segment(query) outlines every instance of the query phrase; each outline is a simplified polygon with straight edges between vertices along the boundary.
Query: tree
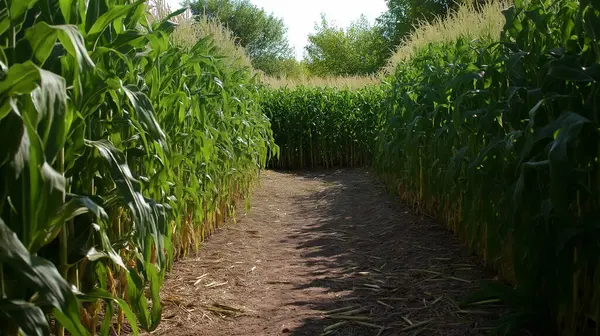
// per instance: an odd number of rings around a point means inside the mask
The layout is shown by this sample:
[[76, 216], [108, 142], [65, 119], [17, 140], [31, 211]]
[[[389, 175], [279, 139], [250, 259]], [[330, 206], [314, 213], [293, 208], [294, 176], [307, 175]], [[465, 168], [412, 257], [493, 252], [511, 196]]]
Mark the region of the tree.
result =
[[315, 26], [315, 33], [309, 35], [309, 45], [305, 47], [307, 66], [311, 74], [319, 76], [338, 75], [362, 75], [375, 73], [384, 63], [390, 53], [386, 41], [382, 35], [383, 31], [379, 26], [370, 24], [366, 17], [362, 16], [345, 29], [329, 24], [323, 15], [321, 24]]
[[266, 64], [265, 66], [270, 69], [273, 69], [273, 71], [270, 75], [277, 78], [284, 79], [300, 79], [308, 77], [309, 74], [305, 64], [302, 62], [298, 61], [294, 58], [282, 58], [278, 59], [273, 59], [271, 64]]
[[282, 19], [278, 18], [253, 4], [248, 0], [198, 0], [190, 4], [193, 14], [198, 15], [205, 15], [210, 18], [215, 18], [230, 29], [239, 40], [240, 45], [244, 47], [252, 62], [254, 67], [263, 71], [268, 74], [275, 74], [278, 69], [278, 62], [293, 58], [293, 52], [289, 45], [286, 35], [287, 30]]
[[377, 20], [378, 25], [382, 28], [384, 36], [388, 42], [390, 48], [393, 49], [400, 44], [403, 38], [412, 32], [413, 28], [421, 22], [431, 22], [434, 18], [445, 16], [450, 11], [466, 0], [386, 0], [388, 11], [381, 15]]

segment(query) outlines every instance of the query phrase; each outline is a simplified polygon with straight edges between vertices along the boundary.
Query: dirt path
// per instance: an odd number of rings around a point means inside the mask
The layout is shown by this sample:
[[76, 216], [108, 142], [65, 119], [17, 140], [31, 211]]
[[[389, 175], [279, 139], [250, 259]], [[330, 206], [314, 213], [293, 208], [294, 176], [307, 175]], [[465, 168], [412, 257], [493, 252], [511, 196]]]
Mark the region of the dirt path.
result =
[[[461, 312], [455, 302], [477, 286], [477, 282], [487, 276], [477, 258], [468, 255], [458, 240], [438, 224], [411, 214], [408, 209], [390, 198], [383, 186], [366, 171], [357, 169], [317, 173], [295, 174], [267, 171], [262, 175], [262, 185], [253, 195], [251, 213], [239, 216], [237, 224], [231, 224], [220, 230], [203, 245], [198, 256], [179, 261], [168, 277], [161, 297], [165, 306], [162, 323], [153, 335], [320, 335], [324, 332], [333, 335], [483, 335], [487, 315]], [[331, 314], [332, 310], [344, 309], [350, 311]]]

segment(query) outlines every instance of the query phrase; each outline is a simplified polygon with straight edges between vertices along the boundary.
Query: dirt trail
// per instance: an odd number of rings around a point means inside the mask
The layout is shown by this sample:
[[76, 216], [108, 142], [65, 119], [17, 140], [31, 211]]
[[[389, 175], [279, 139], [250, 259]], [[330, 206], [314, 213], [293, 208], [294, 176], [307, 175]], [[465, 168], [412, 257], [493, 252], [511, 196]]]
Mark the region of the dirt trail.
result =
[[[324, 333], [334, 335], [483, 335], [490, 316], [476, 312], [462, 312], [455, 302], [477, 286], [478, 281], [488, 277], [476, 257], [470, 256], [455, 237], [432, 220], [415, 216], [405, 207], [390, 198], [382, 185], [365, 170], [352, 169], [314, 173], [287, 173], [267, 171], [262, 174], [261, 187], [254, 192], [250, 214], [239, 215], [237, 224], [230, 224], [216, 232], [201, 248], [198, 256], [178, 261], [166, 280], [162, 295], [164, 306], [163, 321], [153, 335], [320, 335]], [[325, 313], [343, 308], [350, 311], [330, 314]]]

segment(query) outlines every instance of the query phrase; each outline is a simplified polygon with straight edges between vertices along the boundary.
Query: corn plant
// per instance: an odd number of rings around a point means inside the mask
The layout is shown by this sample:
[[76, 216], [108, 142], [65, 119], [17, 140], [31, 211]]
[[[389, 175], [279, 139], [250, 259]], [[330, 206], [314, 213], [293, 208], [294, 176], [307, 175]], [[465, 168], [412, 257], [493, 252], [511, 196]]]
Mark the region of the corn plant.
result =
[[169, 17], [159, 21], [148, 19], [145, 1], [114, 0], [80, 1], [1, 0], [0, 5], [0, 136], [3, 142], [0, 156], [0, 332], [6, 334], [48, 335], [52, 325], [56, 335], [63, 335], [65, 327], [73, 335], [118, 333], [126, 318], [134, 335], [139, 329], [152, 330], [159, 324], [161, 309], [159, 293], [165, 273], [174, 259], [192, 249], [233, 211], [236, 202], [246, 197], [251, 183], [265, 164], [269, 153], [276, 153], [268, 119], [260, 112], [254, 80], [249, 69], [228, 67], [208, 37], [187, 48], [177, 47], [170, 42], [169, 35], [175, 28]]
[[[417, 211], [432, 214], [445, 223], [490, 265], [495, 267], [509, 286], [490, 283], [465, 302], [481, 304], [497, 296], [515, 310], [500, 320], [497, 331], [507, 334], [532, 325], [546, 333], [575, 335], [599, 333], [600, 313], [600, 236], [598, 232], [599, 159], [598, 92], [600, 49], [598, 45], [600, 10], [597, 2], [564, 0], [556, 2], [538, 0], [524, 2], [518, 1], [503, 11], [505, 23], [499, 41], [493, 32], [478, 33], [479, 41], [469, 38], [473, 34], [451, 34], [451, 39], [438, 39], [411, 50], [410, 56], [396, 61], [395, 70], [389, 78], [390, 86], [382, 86], [379, 93], [362, 108], [353, 103], [362, 91], [318, 88], [270, 89], [263, 92], [265, 109], [272, 120], [275, 137], [282, 149], [281, 158], [273, 166], [288, 168], [312, 166], [356, 165], [371, 162], [389, 184]], [[358, 144], [356, 152], [349, 143]]]
[[384, 91], [380, 85], [357, 89], [326, 87], [308, 87], [302, 86], [276, 89], [267, 87], [262, 89], [262, 107], [271, 120], [275, 141], [280, 145], [280, 156], [271, 162], [272, 167], [289, 169], [343, 166], [361, 166], [370, 162], [378, 133], [380, 120], [378, 109], [383, 101]]
[[504, 11], [506, 22], [499, 42], [458, 40], [432, 44], [396, 68], [392, 93], [375, 165], [402, 196], [420, 211], [434, 214], [460, 236], [507, 280], [514, 285], [514, 289], [491, 284], [469, 301], [476, 301], [498, 296], [517, 309], [502, 319], [498, 330], [507, 333], [532, 324], [568, 335], [577, 335], [600, 330], [599, 244], [598, 225], [598, 110], [597, 105], [600, 55], [597, 42], [600, 7], [595, 3], [572, 1], [532, 1], [525, 4], [515, 0], [515, 4]]

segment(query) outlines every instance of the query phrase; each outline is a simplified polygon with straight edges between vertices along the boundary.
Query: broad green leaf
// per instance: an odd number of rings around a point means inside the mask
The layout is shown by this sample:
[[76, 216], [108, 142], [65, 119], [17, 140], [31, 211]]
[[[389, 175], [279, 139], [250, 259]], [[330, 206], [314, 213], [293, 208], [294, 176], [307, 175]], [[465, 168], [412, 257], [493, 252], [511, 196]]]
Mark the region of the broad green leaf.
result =
[[103, 31], [114, 21], [120, 18], [124, 17], [129, 13], [135, 11], [137, 7], [143, 5], [145, 2], [145, 0], [139, 0], [131, 4], [123, 5], [117, 5], [110, 8], [107, 12], [103, 14], [95, 20], [93, 24], [87, 33], [88, 38], [92, 38], [95, 39], [96, 35], [100, 34]]
[[152, 309], [151, 313], [152, 325], [150, 326], [150, 330], [154, 330], [160, 322], [161, 315], [162, 311], [162, 307], [160, 299], [160, 289], [162, 286], [162, 282], [160, 279], [156, 266], [152, 264], [146, 264], [146, 272], [148, 279], [150, 287], [150, 291], [152, 299]]
[[12, 162], [14, 170], [16, 174], [15, 178], [19, 176], [27, 161], [28, 151], [28, 135], [26, 134], [22, 119], [20, 117], [17, 113], [9, 113], [4, 119], [0, 119], [0, 143], [4, 144], [0, 152], [0, 167], [9, 162]]
[[71, 23], [71, 14], [75, 5], [75, 0], [59, 0], [59, 6], [64, 18], [67, 23]]
[[49, 330], [49, 326], [47, 322], [43, 311], [32, 303], [20, 300], [14, 300], [0, 299], [0, 321], [2, 321], [4, 325], [17, 325], [22, 330], [25, 335], [45, 336], [50, 335]]
[[61, 26], [54, 26], [57, 30], [57, 34], [58, 38], [67, 51], [77, 60], [79, 66], [82, 67], [86, 66], [93, 67], [94, 63], [89, 56], [87, 49], [86, 50], [84, 39], [82, 35], [79, 31], [76, 26], [68, 25]]
[[45, 153], [47, 161], [53, 164], [63, 146], [67, 135], [66, 112], [67, 93], [65, 79], [47, 70], [39, 69], [40, 84], [31, 94], [32, 101], [37, 113], [37, 127], [38, 133], [45, 147]]
[[15, 21], [15, 20], [19, 18], [30, 8], [36, 3], [39, 1], [37, 0], [12, 0], [10, 3], [10, 14], [11, 20]]
[[11, 24], [7, 8], [3, 10], [0, 10], [0, 35], [5, 33], [10, 27]]
[[53, 264], [42, 258], [30, 254], [14, 233], [6, 225], [2, 219], [0, 219], [0, 261], [5, 267], [9, 267], [16, 271], [15, 275], [27, 286], [33, 290], [39, 291], [40, 295], [55, 309], [55, 314], [65, 326], [72, 333], [76, 335], [88, 335], [87, 331], [84, 329], [79, 320], [79, 311], [77, 299], [72, 292], [70, 286], [63, 280]]
[[128, 297], [130, 305], [138, 320], [142, 328], [147, 330], [151, 328], [151, 321], [150, 310], [148, 306], [148, 301], [144, 294], [144, 289], [145, 285], [143, 280], [138, 275], [136, 272], [127, 272], [127, 283]]
[[81, 196], [74, 196], [59, 208], [56, 214], [50, 219], [50, 223], [42, 230], [37, 233], [37, 235], [29, 248], [30, 251], [36, 251], [40, 248], [48, 244], [57, 237], [64, 224], [77, 216], [90, 212], [99, 220], [104, 220], [108, 219], [106, 212], [89, 198]]
[[549, 69], [548, 76], [559, 78], [565, 80], [581, 82], [595, 82], [595, 78], [591, 77], [586, 68], [582, 67], [577, 61], [571, 58], [566, 57], [558, 61], [552, 62]]
[[7, 96], [23, 94], [27, 94], [34, 90], [37, 87], [40, 76], [39, 68], [29, 61], [22, 64], [17, 64], [10, 67], [5, 79], [0, 82], [0, 94]]
[[154, 115], [154, 109], [152, 103], [149, 98], [134, 85], [128, 85], [123, 87], [123, 89], [130, 103], [134, 109], [141, 123], [146, 131], [149, 132], [153, 139], [162, 142], [164, 141], [166, 137], [156, 119]]
[[[90, 292], [79, 296], [84, 300], [97, 299], [102, 299], [108, 302], [113, 302], [117, 304], [125, 314], [125, 316], [131, 327], [134, 335], [139, 335], [139, 331], [134, 313], [131, 310], [127, 302], [120, 298], [112, 296], [109, 292], [103, 289], [99, 288], [95, 288]], [[110, 322], [110, 318], [106, 320]]]
[[42, 21], [38, 23], [32, 27], [26, 30], [26, 36], [30, 43], [36, 58], [39, 63], [43, 65], [46, 60], [52, 51], [54, 47], [55, 43], [57, 39], [57, 35], [56, 30], [46, 23]]
[[[163, 251], [162, 238], [163, 233], [159, 230], [159, 220], [153, 211], [153, 207], [148, 203], [141, 193], [141, 186], [139, 181], [135, 179], [126, 163], [125, 156], [108, 141], [87, 141], [88, 145], [95, 148], [106, 163], [110, 169], [111, 175], [120, 193], [132, 214], [135, 227], [135, 234], [137, 243], [146, 260], [150, 257], [148, 252], [151, 248], [147, 240], [151, 238], [154, 242], [157, 251]], [[159, 266], [164, 267], [164, 258], [163, 253], [158, 253], [159, 259]]]
[[52, 51], [57, 38], [67, 52], [76, 59], [79, 67], [89, 66], [93, 68], [94, 64], [88, 54], [83, 37], [76, 25], [50, 25], [43, 21], [38, 23], [34, 26], [26, 30], [26, 36], [30, 43], [38, 61], [43, 64]]

